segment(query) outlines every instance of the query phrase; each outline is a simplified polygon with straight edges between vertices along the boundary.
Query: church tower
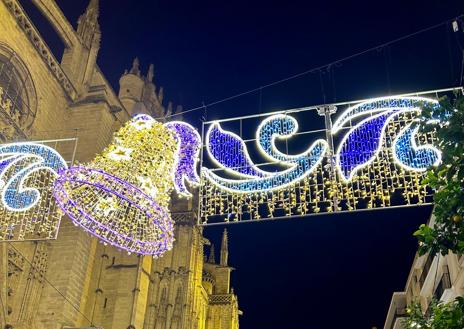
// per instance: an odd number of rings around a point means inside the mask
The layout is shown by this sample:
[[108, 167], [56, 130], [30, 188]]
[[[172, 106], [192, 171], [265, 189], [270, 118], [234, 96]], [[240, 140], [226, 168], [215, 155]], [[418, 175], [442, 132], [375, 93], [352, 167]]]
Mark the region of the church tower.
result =
[[164, 91], [163, 87], [157, 88], [154, 82], [155, 72], [154, 65], [150, 63], [146, 76], [141, 75], [139, 58], [135, 58], [130, 70], [126, 70], [119, 80], [120, 87], [119, 92], [119, 98], [131, 115], [140, 114], [142, 113], [151, 115], [155, 118], [163, 118], [167, 115], [169, 116], [172, 112], [172, 103], [169, 102], [168, 109], [163, 106], [164, 95]]
[[[15, 329], [79, 328], [130, 329], [238, 329], [238, 298], [230, 288], [230, 274], [232, 269], [228, 264], [228, 238], [226, 232], [222, 238], [219, 265], [212, 250], [207, 263], [204, 257], [204, 246], [210, 243], [203, 235], [203, 228], [197, 224], [195, 201], [173, 197], [171, 211], [175, 226], [175, 242], [172, 250], [157, 259], [131, 254], [103, 243], [73, 224], [70, 218], [62, 217], [58, 238], [54, 240], [0, 243], [0, 329], [8, 325]], [[35, 86], [38, 96], [36, 116], [31, 124], [31, 135], [25, 135], [24, 140], [43, 140], [66, 139], [78, 135], [78, 146], [60, 151], [71, 152], [80, 163], [88, 162], [106, 147], [114, 132], [135, 113], [147, 113], [161, 120], [174, 112], [172, 103], [165, 101], [164, 89], [156, 84], [156, 70], [152, 64], [143, 70], [137, 57], [121, 78], [119, 94], [115, 93], [96, 63], [100, 47], [101, 33], [98, 19], [100, 11], [98, 0], [90, 0], [86, 10], [79, 18], [76, 31], [67, 20], [54, 0], [33, 1], [60, 36], [66, 47], [60, 64], [49, 50], [46, 42], [22, 7], [19, 0], [0, 1], [0, 55], [11, 52], [22, 62], [33, 83], [22, 88], [28, 90]], [[2, 60], [12, 56], [0, 56], [0, 68], [7, 63]], [[178, 105], [174, 113], [179, 115], [183, 108]]]
[[100, 27], [98, 22], [99, 12], [99, 0], [91, 0], [85, 12], [78, 18], [77, 36], [80, 42], [72, 45], [71, 47], [66, 48], [62, 60], [62, 66], [66, 73], [72, 81], [78, 91], [78, 95], [82, 98], [89, 90], [96, 68], [96, 61], [100, 47], [101, 35]]

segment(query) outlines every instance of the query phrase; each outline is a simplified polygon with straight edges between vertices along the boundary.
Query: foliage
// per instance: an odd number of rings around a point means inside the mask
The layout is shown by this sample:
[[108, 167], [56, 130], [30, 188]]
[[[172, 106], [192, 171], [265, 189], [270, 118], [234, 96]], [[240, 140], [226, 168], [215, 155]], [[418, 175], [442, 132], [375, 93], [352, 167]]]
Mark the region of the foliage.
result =
[[[451, 251], [458, 254], [464, 253], [464, 224], [463, 220], [464, 212], [464, 97], [460, 96], [453, 103], [447, 98], [440, 99], [440, 107], [424, 107], [420, 121], [421, 131], [426, 132], [436, 130], [438, 146], [442, 151], [442, 161], [440, 165], [429, 170], [422, 184], [427, 184], [435, 190], [434, 199], [434, 208], [435, 224], [433, 228], [423, 224], [414, 234], [419, 240], [419, 254], [422, 255], [428, 252], [433, 255], [440, 252], [444, 255]], [[429, 124], [429, 120], [438, 120], [436, 124]]]
[[407, 310], [409, 317], [404, 320], [404, 325], [406, 329], [460, 329], [464, 328], [464, 297], [458, 297], [457, 299], [449, 303], [438, 303], [434, 299], [429, 307], [430, 311], [425, 314], [423, 312], [420, 303], [414, 302]]

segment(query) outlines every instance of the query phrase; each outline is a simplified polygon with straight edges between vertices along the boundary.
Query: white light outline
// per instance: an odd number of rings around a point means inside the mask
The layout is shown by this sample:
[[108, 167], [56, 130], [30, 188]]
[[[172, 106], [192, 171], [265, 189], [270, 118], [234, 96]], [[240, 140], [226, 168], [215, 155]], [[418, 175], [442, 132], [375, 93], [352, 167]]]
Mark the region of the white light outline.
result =
[[[200, 160], [199, 157], [202, 146], [201, 136], [195, 127], [188, 123], [181, 121], [170, 121], [163, 124], [166, 128], [172, 131], [176, 134], [177, 138], [178, 151], [175, 154], [175, 161], [173, 173], [174, 188], [175, 188], [177, 195], [178, 193], [181, 197], [192, 198], [192, 193], [189, 192], [186, 185], [186, 182], [194, 187], [201, 185], [201, 180], [198, 174], [197, 169], [198, 164]], [[194, 157], [194, 176], [197, 181], [190, 180], [186, 175], [182, 175], [181, 183], [184, 188], [186, 192], [179, 191], [175, 182], [176, 171], [178, 163], [180, 160], [180, 137], [177, 136], [177, 131], [173, 128], [168, 127], [171, 124], [179, 124], [184, 125], [190, 128], [197, 137], [199, 142], [199, 146]]]
[[[33, 153], [21, 153], [9, 152], [0, 154], [0, 156], [18, 156], [18, 158], [9, 163], [1, 173], [0, 178], [2, 178], [10, 167], [28, 157], [39, 160], [39, 161], [33, 163], [20, 170], [7, 181], [2, 179], [5, 183], [1, 188], [1, 196], [2, 206], [8, 210], [14, 212], [24, 212], [35, 206], [41, 198], [40, 192], [36, 188], [26, 187], [23, 186], [25, 180], [34, 172], [44, 169], [51, 171], [56, 177], [58, 174], [53, 168], [41, 165], [46, 161], [40, 156]], [[6, 202], [5, 196], [8, 184], [8, 182], [15, 179], [26, 171], [30, 172], [20, 180], [18, 186], [18, 193], [24, 193], [22, 192], [32, 191], [38, 195], [37, 199], [29, 206], [19, 209], [10, 207]], [[48, 146], [41, 144], [25, 142], [18, 143], [12, 143], [0, 145], [0, 148], [6, 147], [26, 145], [27, 146], [40, 146], [54, 153], [62, 163], [64, 168], [68, 168], [67, 164], [63, 157], [54, 149]], [[37, 167], [31, 170], [30, 168]]]
[[[424, 149], [434, 151], [437, 155], [437, 160], [430, 166], [434, 166], [434, 167], [438, 166], [441, 162], [442, 158], [442, 152], [437, 148], [430, 144], [421, 145], [417, 145], [415, 137], [420, 127], [418, 126], [411, 132], [411, 141], [412, 141], [411, 145], [413, 150], [416, 151]], [[396, 152], [398, 139], [403, 136], [407, 129], [409, 129], [413, 123], [409, 123], [396, 137], [393, 143], [392, 150], [393, 158], [396, 164], [406, 170], [411, 171], [423, 172], [427, 171], [428, 167], [424, 168], [417, 168], [411, 167], [405, 164], [397, 157]], [[428, 124], [429, 122], [425, 123]]]
[[211, 132], [214, 126], [218, 126], [217, 127], [221, 133], [228, 134], [240, 141], [240, 143], [243, 147], [243, 154], [248, 162], [252, 164], [252, 168], [261, 173], [265, 177], [271, 177], [273, 173], [268, 172], [261, 169], [254, 163], [249, 155], [246, 144], [241, 137], [234, 133], [229, 131], [223, 130], [221, 126], [219, 121], [213, 121], [207, 131], [205, 141], [206, 145], [206, 149], [209, 157], [214, 164], [222, 169], [227, 173], [233, 176], [247, 178], [259, 178], [259, 176], [249, 175], [238, 172], [231, 168], [226, 167], [217, 160], [210, 151], [210, 143], [209, 143]]
[[327, 142], [323, 139], [318, 139], [311, 145], [309, 149], [309, 154], [316, 146], [316, 144], [320, 144], [323, 149], [319, 158], [309, 170], [303, 172], [303, 174], [293, 180], [282, 185], [266, 189], [257, 190], [253, 191], [245, 191], [232, 189], [221, 184], [220, 182], [223, 182], [223, 184], [240, 184], [249, 182], [255, 180], [260, 180], [271, 179], [275, 177], [275, 176], [287, 174], [298, 168], [298, 163], [293, 167], [280, 172], [273, 173], [273, 175], [266, 177], [259, 177], [247, 179], [237, 180], [228, 179], [220, 177], [214, 173], [210, 169], [203, 167], [201, 172], [204, 173], [206, 178], [210, 181], [216, 186], [222, 190], [235, 194], [247, 194], [261, 192], [269, 192], [281, 189], [294, 184], [303, 179], [313, 172], [316, 168], [322, 161], [329, 147]]
[[[350, 112], [354, 111], [358, 108], [365, 105], [370, 103], [377, 102], [385, 100], [398, 99], [416, 101], [420, 101], [427, 102], [435, 104], [439, 104], [439, 101], [430, 98], [414, 96], [407, 97], [389, 96], [383, 97], [373, 98], [348, 108], [339, 116], [335, 122], [332, 127], [332, 134], [334, 135], [340, 131], [347, 122], [361, 116], [378, 112], [382, 112], [389, 109], [395, 109], [397, 108], [402, 109], [406, 109], [402, 107], [390, 107], [378, 108], [361, 112], [356, 113], [350, 116]], [[420, 109], [420, 107], [409, 107], [408, 109], [417, 108], [415, 109]]]

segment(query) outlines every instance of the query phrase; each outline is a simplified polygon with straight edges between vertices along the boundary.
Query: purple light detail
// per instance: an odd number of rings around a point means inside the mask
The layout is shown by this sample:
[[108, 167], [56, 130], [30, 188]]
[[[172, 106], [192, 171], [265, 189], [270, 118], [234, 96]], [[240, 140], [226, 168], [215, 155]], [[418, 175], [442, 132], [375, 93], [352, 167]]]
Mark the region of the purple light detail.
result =
[[196, 170], [196, 165], [199, 159], [199, 154], [201, 147], [201, 138], [198, 133], [193, 127], [186, 123], [175, 121], [166, 123], [165, 126], [175, 132], [178, 140], [179, 147], [174, 177], [174, 182], [175, 188], [178, 193], [188, 195], [186, 196], [191, 196], [185, 184], [185, 180], [192, 184], [200, 184], [200, 179]]
[[151, 116], [144, 114], [138, 114], [134, 116], [132, 120], [135, 121], [149, 121], [154, 120]]
[[[61, 209], [72, 219], [74, 223], [101, 240], [122, 249], [139, 254], [153, 255], [155, 257], [161, 256], [164, 252], [171, 249], [174, 240], [173, 223], [167, 210], [161, 207], [152, 199], [136, 187], [120, 179], [101, 170], [83, 167], [72, 167], [65, 170], [60, 170], [58, 179], [54, 182], [54, 195]], [[113, 200], [116, 206], [106, 213], [98, 207], [103, 202], [109, 202]], [[128, 216], [133, 222], [127, 223]]]

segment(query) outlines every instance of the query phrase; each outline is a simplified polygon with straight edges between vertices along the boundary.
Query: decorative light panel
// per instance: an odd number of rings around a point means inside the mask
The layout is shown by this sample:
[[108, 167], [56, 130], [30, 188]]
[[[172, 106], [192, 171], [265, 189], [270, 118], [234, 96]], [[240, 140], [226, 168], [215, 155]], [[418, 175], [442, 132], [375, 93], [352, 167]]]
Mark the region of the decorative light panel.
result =
[[196, 129], [187, 123], [179, 121], [172, 121], [165, 124], [165, 127], [174, 131], [178, 143], [177, 160], [175, 165], [174, 178], [174, 185], [177, 193], [186, 197], [191, 197], [192, 195], [188, 190], [185, 184], [187, 182], [194, 186], [200, 185], [200, 179], [197, 172], [197, 167], [201, 146], [201, 137]]
[[176, 133], [147, 115], [137, 115], [117, 132], [112, 143], [88, 165], [61, 170], [59, 179], [55, 182], [55, 196], [61, 208], [76, 224], [101, 240], [122, 249], [139, 254], [149, 254], [157, 257], [172, 248], [173, 238], [173, 223], [169, 212], [170, 194], [174, 184], [174, 173], [176, 162], [178, 165], [178, 148], [181, 142], [177, 140]]
[[[56, 239], [61, 218], [61, 212], [57, 206], [53, 197], [53, 183], [57, 176], [59, 170], [67, 168], [68, 164], [72, 162], [73, 156], [72, 152], [75, 148], [76, 139], [69, 139], [65, 140], [54, 140], [38, 143], [33, 142], [13, 143], [0, 145], [0, 241], [15, 241]], [[63, 158], [57, 150], [67, 155], [68, 161]]]
[[[251, 160], [244, 142], [237, 135], [223, 131], [218, 123], [212, 124], [207, 134], [207, 149], [214, 162], [222, 164], [227, 172], [240, 176], [252, 176], [244, 179], [223, 179], [211, 170], [203, 168], [203, 175], [220, 188], [235, 193], [247, 193], [273, 191], [292, 184], [310, 174], [322, 160], [328, 144], [323, 140], [318, 140], [306, 151], [298, 155], [286, 155], [278, 151], [274, 144], [276, 138], [286, 138], [294, 134], [298, 129], [296, 120], [289, 116], [283, 115], [275, 115], [263, 121], [257, 131], [258, 147], [264, 156], [271, 160], [279, 162], [289, 168], [279, 172], [270, 172], [259, 169]], [[232, 157], [238, 157], [240, 161], [233, 161]]]
[[[203, 224], [295, 216], [302, 216], [320, 213], [427, 204], [431, 202], [431, 190], [421, 184], [424, 171], [440, 162], [442, 152], [436, 147], [434, 134], [419, 131], [417, 121], [423, 106], [439, 107], [435, 93], [432, 97], [397, 96], [372, 99], [350, 106], [346, 104], [336, 104], [338, 111], [334, 124], [326, 123], [324, 139], [312, 137], [322, 130], [300, 130], [296, 116], [301, 119], [309, 111], [317, 108], [300, 109], [272, 115], [264, 119], [260, 116], [226, 120], [230, 129], [223, 129], [220, 120], [205, 123], [204, 158], [201, 171], [200, 206], [200, 217]], [[311, 145], [304, 152], [297, 154], [282, 150], [282, 142]], [[254, 135], [248, 133], [239, 136], [236, 132], [244, 125], [250, 126], [252, 122], [257, 127]], [[274, 170], [264, 169], [273, 165]]]

